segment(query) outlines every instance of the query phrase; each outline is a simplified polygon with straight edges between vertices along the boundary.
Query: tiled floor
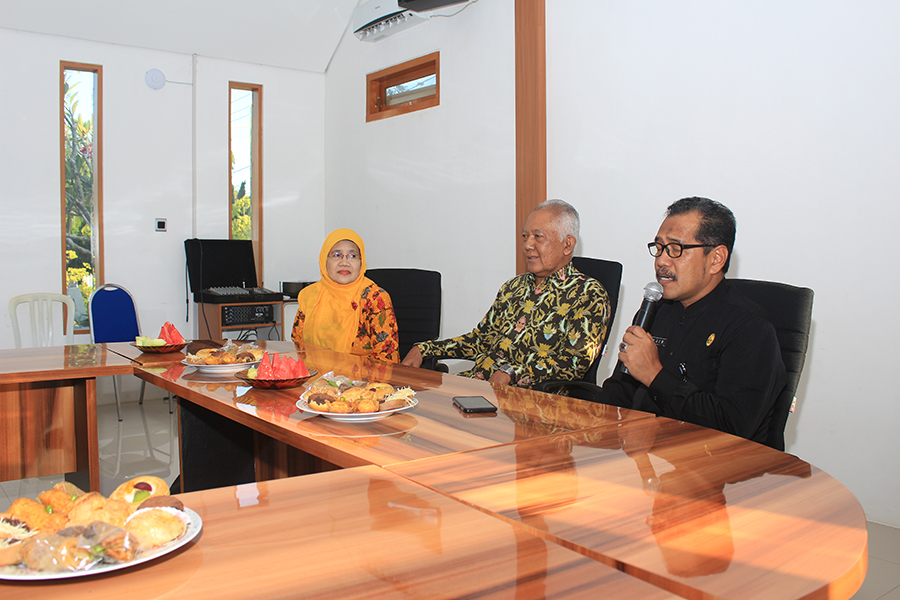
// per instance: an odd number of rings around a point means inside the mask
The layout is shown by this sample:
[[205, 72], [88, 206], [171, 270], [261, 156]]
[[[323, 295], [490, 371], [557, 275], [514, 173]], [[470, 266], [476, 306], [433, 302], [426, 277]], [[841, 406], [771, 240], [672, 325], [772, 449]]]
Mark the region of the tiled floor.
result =
[[869, 522], [868, 526], [869, 538], [869, 554], [867, 575], [864, 584], [857, 593], [853, 596], [853, 600], [900, 600], [900, 529], [889, 527], [875, 523]]
[[[101, 492], [107, 496], [121, 483], [137, 475], [148, 474], [159, 476], [171, 484], [178, 475], [178, 442], [176, 434], [176, 415], [169, 413], [168, 402], [159, 396], [145, 399], [143, 406], [138, 404], [135, 398], [123, 403], [123, 422], [117, 422], [115, 406], [109, 399], [100, 398], [98, 406], [101, 474]], [[900, 600], [900, 529], [869, 522], [869, 559], [867, 577], [861, 589], [853, 596], [853, 600]], [[62, 477], [44, 477], [25, 480], [0, 483], [0, 512], [4, 511], [15, 498], [24, 496], [36, 498], [37, 494], [63, 479]], [[148, 387], [148, 396], [162, 391]]]

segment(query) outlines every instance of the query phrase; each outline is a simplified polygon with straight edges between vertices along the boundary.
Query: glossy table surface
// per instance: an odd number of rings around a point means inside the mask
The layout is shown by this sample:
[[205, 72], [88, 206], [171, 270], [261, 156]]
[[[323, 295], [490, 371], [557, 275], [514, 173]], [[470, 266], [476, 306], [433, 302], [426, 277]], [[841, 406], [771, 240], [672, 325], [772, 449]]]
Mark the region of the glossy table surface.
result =
[[391, 466], [387, 469], [471, 505], [525, 525], [552, 540], [611, 565], [623, 565], [626, 572], [688, 598], [847, 598], [855, 592], [866, 574], [866, 517], [851, 493], [830, 476], [793, 456], [722, 433], [664, 418], [626, 422], [471, 452]]
[[53, 381], [74, 378], [95, 378], [101, 376], [132, 373], [132, 362], [125, 357], [106, 351], [101, 345], [86, 344], [78, 345], [0, 350], [0, 383], [21, 383], [43, 381]]
[[657, 600], [676, 596], [533, 534], [516, 524], [505, 522], [376, 467], [364, 467], [180, 495], [186, 506], [197, 512], [204, 523], [200, 536], [183, 548], [158, 560], [114, 573], [47, 584], [27, 582], [2, 585], [2, 598], [82, 598], [121, 600], [125, 598], [312, 598], [321, 599], [418, 598], [436, 599], [479, 598], [517, 599], [596, 598], [600, 589], [604, 598]]
[[100, 481], [96, 402], [96, 377], [133, 373], [133, 364], [127, 358], [108, 352], [98, 344], [0, 350], [0, 481], [62, 474], [85, 489], [99, 490]]
[[[637, 411], [617, 411], [603, 405], [473, 380], [457, 376], [392, 364], [368, 362], [360, 358], [319, 348], [307, 348], [299, 351], [309, 369], [320, 373], [334, 372], [357, 380], [387, 382], [397, 387], [409, 386], [416, 391], [417, 406], [412, 410], [370, 423], [344, 423], [301, 411], [296, 405], [303, 388], [277, 390], [247, 389], [233, 376], [207, 375], [176, 362], [143, 366], [135, 371], [142, 378], [199, 405], [342, 467], [349, 467], [373, 464], [379, 466], [483, 448], [604, 423], [649, 418], [648, 414]], [[501, 408], [498, 413], [489, 415], [466, 415], [453, 406], [452, 397], [460, 395], [482, 395]], [[292, 343], [268, 342], [265, 346], [274, 351], [290, 350], [287, 354], [298, 355]]]
[[[249, 390], [232, 376], [206, 375], [179, 363], [184, 355], [147, 355], [109, 344], [107, 351], [135, 360], [134, 374], [214, 412], [336, 464], [353, 469], [187, 494], [184, 502], [204, 517], [204, 534], [176, 556], [136, 568], [132, 574], [96, 577], [104, 589], [150, 588], [154, 594], [180, 596], [206, 585], [212, 596], [238, 594], [266, 597], [501, 597], [520, 598], [596, 596], [649, 598], [671, 594], [689, 598], [850, 598], [864, 580], [867, 562], [865, 514], [852, 494], [831, 476], [797, 458], [724, 433], [651, 415], [397, 365], [372, 362], [318, 348], [295, 348], [291, 342], [266, 342], [267, 350], [302, 356], [310, 369], [414, 388], [419, 404], [412, 410], [370, 423], [343, 423], [299, 411], [295, 403], [303, 389]], [[450, 403], [455, 395], [483, 395], [500, 407], [496, 416], [467, 416]], [[622, 581], [595, 567], [610, 567], [630, 577]], [[87, 590], [87, 583], [73, 582], [64, 589]], [[241, 585], [229, 586], [226, 573]]]

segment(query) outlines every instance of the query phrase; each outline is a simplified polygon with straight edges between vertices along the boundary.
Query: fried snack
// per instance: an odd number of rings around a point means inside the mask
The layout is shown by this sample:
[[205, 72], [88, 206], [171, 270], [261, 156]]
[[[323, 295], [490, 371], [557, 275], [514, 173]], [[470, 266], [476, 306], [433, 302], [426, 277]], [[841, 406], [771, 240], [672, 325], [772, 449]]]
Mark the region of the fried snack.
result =
[[41, 533], [25, 540], [22, 549], [22, 561], [28, 568], [39, 571], [50, 572], [77, 571], [88, 569], [99, 561], [100, 557], [92, 552], [92, 544], [90, 540], [80, 536], [74, 537], [62, 537], [55, 534]]
[[334, 399], [332, 396], [319, 392], [309, 394], [307, 401], [310, 407], [314, 410], [321, 412], [330, 412], [330, 402]]
[[67, 515], [74, 503], [74, 501], [71, 495], [58, 488], [52, 488], [43, 492], [39, 496], [40, 502], [50, 509], [49, 512]]
[[241, 351], [235, 355], [235, 362], [240, 363], [246, 363], [253, 362], [256, 360], [251, 352], [247, 351]]
[[102, 550], [102, 561], [108, 563], [123, 563], [132, 561], [141, 549], [138, 537], [122, 528], [98, 521], [86, 526], [83, 536], [93, 542], [94, 546], [99, 546]]
[[185, 361], [189, 364], [205, 364], [205, 357], [202, 357], [198, 354], [188, 353], [185, 358]]
[[68, 519], [65, 514], [57, 514], [49, 513], [43, 504], [29, 498], [18, 498], [12, 502], [8, 512], [13, 518], [24, 523], [32, 530], [44, 532], [55, 532], [66, 526]]
[[153, 496], [168, 496], [170, 493], [168, 486], [164, 480], [158, 477], [152, 476], [139, 476], [119, 485], [110, 495], [110, 499], [115, 500], [119, 500], [128, 503], [132, 509], [136, 509], [144, 500]]
[[54, 485], [52, 489], [57, 489], [61, 490], [70, 496], [73, 501], [79, 497], [85, 494], [85, 492], [75, 485], [71, 483], [66, 481], [62, 481]]
[[11, 517], [0, 517], [0, 567], [17, 564], [22, 561], [22, 549], [24, 540], [38, 533], [30, 529], [26, 524]]
[[360, 413], [371, 413], [378, 412], [380, 408], [380, 405], [378, 401], [374, 399], [364, 399], [359, 401], [355, 408], [355, 412]]
[[156, 547], [180, 537], [186, 530], [186, 522], [184, 514], [170, 508], [150, 508], [137, 511], [128, 519], [124, 528], [135, 535], [143, 547], [148, 548]]
[[179, 499], [172, 496], [154, 496], [145, 500], [139, 505], [138, 510], [146, 508], [161, 508], [159, 507], [173, 508], [180, 511], [184, 511], [184, 505]]
[[394, 387], [386, 383], [373, 383], [367, 385], [366, 388], [367, 392], [365, 397], [381, 402], [380, 401], [386, 398], [395, 392]]
[[363, 398], [367, 391], [366, 388], [360, 387], [352, 387], [341, 392], [339, 399], [346, 402], [350, 403], [351, 405], [358, 402]]
[[409, 403], [409, 399], [414, 396], [415, 392], [410, 388], [406, 387], [395, 391], [394, 393], [384, 399], [381, 403], [380, 410], [391, 410], [404, 407]]
[[77, 499], [69, 513], [69, 525], [87, 525], [95, 521], [101, 521], [121, 527], [132, 512], [132, 507], [126, 502], [112, 498], [108, 499], [96, 492], [91, 492]]
[[309, 394], [320, 393], [328, 395], [331, 399], [336, 399], [341, 395], [341, 391], [339, 387], [331, 384], [321, 378], [309, 386]]
[[329, 408], [329, 412], [333, 413], [342, 414], [348, 414], [352, 413], [354, 408], [352, 404], [343, 400], [338, 400], [331, 402]]
[[0, 567], [15, 565], [22, 562], [22, 549], [25, 542], [21, 539], [11, 539], [0, 539]]

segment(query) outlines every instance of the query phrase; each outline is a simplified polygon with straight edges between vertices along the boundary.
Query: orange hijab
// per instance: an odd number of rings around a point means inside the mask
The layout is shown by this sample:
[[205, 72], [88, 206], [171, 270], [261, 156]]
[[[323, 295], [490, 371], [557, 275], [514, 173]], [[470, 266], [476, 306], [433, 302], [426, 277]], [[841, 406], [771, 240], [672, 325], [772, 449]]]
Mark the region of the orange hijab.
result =
[[[349, 229], [337, 229], [326, 237], [319, 255], [320, 272], [322, 277], [320, 281], [303, 289], [298, 300], [306, 318], [303, 333], [304, 339], [314, 344], [326, 347], [336, 351], [349, 353], [353, 342], [358, 332], [361, 308], [361, 296], [364, 289], [375, 284], [371, 280], [365, 277], [366, 267], [364, 242], [357, 233]], [[326, 265], [328, 255], [334, 245], [343, 240], [353, 241], [360, 249], [360, 274], [356, 280], [348, 284], [338, 284], [328, 276]]]

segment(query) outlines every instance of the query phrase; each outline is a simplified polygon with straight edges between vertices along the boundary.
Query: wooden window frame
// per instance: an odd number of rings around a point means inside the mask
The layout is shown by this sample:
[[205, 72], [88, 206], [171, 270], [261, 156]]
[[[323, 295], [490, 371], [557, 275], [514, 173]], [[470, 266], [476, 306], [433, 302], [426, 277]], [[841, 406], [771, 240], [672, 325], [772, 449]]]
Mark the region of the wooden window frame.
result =
[[[366, 121], [371, 122], [440, 105], [440, 75], [439, 52], [435, 52], [367, 75]], [[422, 98], [413, 99], [393, 106], [386, 106], [384, 99], [388, 88], [431, 75], [435, 75], [435, 93]]]
[[[103, 71], [102, 65], [65, 61], [60, 61], [59, 74], [59, 121], [60, 143], [60, 211], [61, 255], [62, 268], [61, 279], [62, 294], [68, 294], [66, 246], [66, 159], [65, 136], [66, 131], [65, 116], [65, 71], [70, 70], [93, 72], [96, 77], [94, 96], [93, 140], [92, 145], [94, 174], [93, 189], [96, 198], [95, 211], [91, 225], [92, 233], [96, 236], [97, 246], [94, 269], [94, 289], [101, 287], [105, 283], [104, 264], [103, 199]], [[85, 334], [90, 332], [90, 328], [76, 328], [74, 334]]]
[[251, 139], [251, 184], [250, 188], [252, 203], [251, 239], [252, 243], [257, 272], [257, 280], [253, 286], [263, 286], [263, 250], [262, 246], [263, 230], [263, 85], [241, 82], [229, 81], [228, 88], [228, 100], [229, 104], [228, 119], [228, 149], [227, 153], [228, 163], [228, 238], [232, 238], [231, 207], [234, 190], [233, 190], [231, 157], [232, 139], [230, 103], [233, 89], [249, 91], [254, 94], [253, 105], [253, 133]]

